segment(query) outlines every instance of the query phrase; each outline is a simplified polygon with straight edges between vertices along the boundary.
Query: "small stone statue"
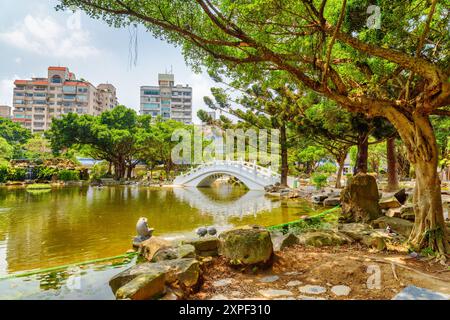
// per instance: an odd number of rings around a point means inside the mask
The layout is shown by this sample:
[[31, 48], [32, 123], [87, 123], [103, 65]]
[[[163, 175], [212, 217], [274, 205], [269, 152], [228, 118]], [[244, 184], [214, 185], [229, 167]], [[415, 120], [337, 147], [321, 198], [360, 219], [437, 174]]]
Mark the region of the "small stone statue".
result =
[[153, 228], [149, 228], [148, 226], [148, 222], [147, 218], [143, 217], [140, 217], [136, 225], [136, 228], [137, 236], [135, 236], [133, 240], [133, 244], [134, 246], [138, 246], [141, 242], [146, 240], [150, 238], [151, 237], [154, 230]]

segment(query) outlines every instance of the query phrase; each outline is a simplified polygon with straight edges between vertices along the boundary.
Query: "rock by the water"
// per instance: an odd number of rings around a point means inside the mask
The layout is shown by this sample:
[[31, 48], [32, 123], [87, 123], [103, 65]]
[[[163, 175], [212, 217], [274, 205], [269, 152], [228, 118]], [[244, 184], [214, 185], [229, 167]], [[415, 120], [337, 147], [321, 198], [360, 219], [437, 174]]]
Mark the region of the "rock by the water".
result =
[[410, 221], [404, 219], [398, 218], [393, 218], [384, 216], [372, 221], [372, 225], [376, 228], [386, 229], [389, 226], [396, 232], [407, 238], [408, 238], [410, 233], [411, 233], [414, 223]]
[[384, 198], [380, 199], [379, 204], [381, 209], [384, 209], [397, 208], [401, 207], [401, 203], [393, 196], [394, 197]]
[[262, 263], [264, 264], [271, 260], [273, 252], [273, 246], [270, 234], [266, 229], [248, 226], [246, 227], [238, 228], [227, 231], [220, 234], [221, 243], [220, 250], [224, 257], [232, 264], [240, 264], [249, 265]]
[[196, 234], [201, 237], [205, 236], [206, 234], [207, 236], [208, 231], [206, 227], [201, 227], [196, 230]]
[[296, 237], [293, 233], [289, 233], [285, 235], [281, 234], [280, 236], [279, 234], [273, 235], [271, 236], [273, 244], [274, 251], [279, 251], [291, 246], [295, 245], [299, 243], [299, 240], [297, 236]]
[[157, 251], [153, 256], [151, 260], [153, 262], [157, 262], [167, 260], [171, 260], [176, 259], [178, 258], [177, 249], [175, 248], [169, 247], [171, 248], [164, 248]]
[[195, 247], [196, 254], [203, 257], [212, 256], [217, 256], [218, 254], [219, 240], [217, 237], [209, 236], [204, 236], [206, 237], [195, 239], [185, 240], [184, 239], [183, 244], [189, 244]]
[[189, 244], [182, 244], [176, 248], [178, 258], [195, 258], [196, 250], [194, 246]]
[[152, 261], [154, 255], [160, 250], [166, 249], [171, 247], [171, 243], [168, 241], [158, 237], [151, 237], [151, 238], [141, 243], [139, 248], [140, 252], [148, 261]]
[[315, 285], [304, 285], [306, 286], [299, 287], [300, 292], [307, 294], [322, 294], [326, 292], [327, 290], [326, 288], [321, 286]]
[[311, 199], [314, 204], [319, 204], [323, 203], [323, 202], [327, 197], [328, 199], [328, 195], [324, 194], [315, 194], [317, 195], [313, 195]]
[[350, 294], [351, 290], [352, 289], [348, 286], [344, 285], [336, 285], [331, 288], [331, 292], [337, 296], [347, 296]]
[[138, 276], [118, 289], [115, 294], [117, 299], [145, 300], [153, 299], [158, 298], [165, 293], [165, 278], [164, 273], [151, 273], [147, 274], [142, 274]]
[[276, 298], [286, 296], [293, 296], [293, 294], [291, 291], [285, 290], [269, 289], [265, 289], [267, 290], [259, 290], [258, 292], [263, 296], [267, 298]]
[[379, 195], [377, 184], [375, 179], [373, 176], [366, 174], [359, 173], [352, 177], [351, 180], [341, 193], [341, 206], [342, 208], [341, 221], [348, 222], [363, 222], [365, 223], [374, 220], [382, 215], [381, 209], [378, 203]]
[[330, 246], [341, 245], [354, 242], [351, 238], [342, 233], [331, 230], [318, 230], [316, 231], [312, 231], [303, 233], [298, 236], [301, 244], [318, 247], [323, 246]]
[[212, 236], [217, 234], [217, 229], [214, 227], [211, 226], [207, 228], [207, 230], [208, 234]]
[[323, 204], [324, 206], [333, 207], [340, 205], [340, 198], [338, 197], [327, 197], [323, 202]]

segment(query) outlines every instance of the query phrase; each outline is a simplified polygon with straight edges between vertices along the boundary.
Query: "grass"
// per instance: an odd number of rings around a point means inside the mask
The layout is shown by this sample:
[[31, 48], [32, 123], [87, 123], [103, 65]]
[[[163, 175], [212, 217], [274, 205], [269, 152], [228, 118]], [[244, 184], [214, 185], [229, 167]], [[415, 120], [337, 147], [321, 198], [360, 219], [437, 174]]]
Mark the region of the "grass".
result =
[[26, 187], [27, 190], [44, 190], [51, 189], [51, 185], [49, 184], [31, 184]]

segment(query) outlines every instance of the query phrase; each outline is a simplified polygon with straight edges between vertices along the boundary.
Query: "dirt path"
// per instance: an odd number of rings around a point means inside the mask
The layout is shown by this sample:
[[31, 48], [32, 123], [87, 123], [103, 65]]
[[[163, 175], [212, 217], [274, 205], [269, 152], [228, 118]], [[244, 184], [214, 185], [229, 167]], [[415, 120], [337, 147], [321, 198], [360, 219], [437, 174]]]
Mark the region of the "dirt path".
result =
[[195, 299], [346, 299], [391, 299], [406, 286], [413, 285], [450, 295], [450, 274], [449, 267], [434, 262], [409, 259], [404, 255], [388, 253], [372, 253], [365, 249], [358, 246], [326, 247], [318, 248], [299, 246], [294, 246], [276, 254], [273, 265], [270, 269], [257, 271], [253, 270], [238, 270], [230, 268], [221, 257], [209, 263], [205, 269], [204, 278], [204, 283], [200, 292], [190, 298]]

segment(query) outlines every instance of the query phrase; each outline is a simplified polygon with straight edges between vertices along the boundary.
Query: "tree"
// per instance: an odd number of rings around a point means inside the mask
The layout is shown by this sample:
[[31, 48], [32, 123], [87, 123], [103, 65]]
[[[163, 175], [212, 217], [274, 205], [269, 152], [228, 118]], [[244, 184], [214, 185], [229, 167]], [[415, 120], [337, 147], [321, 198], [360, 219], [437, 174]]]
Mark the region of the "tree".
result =
[[50, 142], [45, 138], [42, 135], [36, 134], [26, 142], [23, 146], [23, 147], [25, 151], [25, 156], [29, 159], [46, 159], [50, 157], [51, 157], [51, 149]]
[[13, 147], [13, 154], [10, 158], [19, 158], [23, 156], [22, 144], [24, 144], [27, 140], [31, 138], [31, 131], [23, 127], [19, 124], [12, 121], [8, 119], [2, 118], [0, 116], [0, 137], [5, 139], [7, 143]]
[[431, 114], [449, 115], [450, 94], [449, 67], [450, 58], [447, 53], [450, 47], [448, 28], [450, 14], [444, 1], [397, 1], [383, 2], [383, 11], [392, 14], [384, 16], [382, 30], [361, 28], [360, 12], [364, 12], [364, 3], [357, 1], [311, 1], [307, 0], [291, 1], [197, 0], [193, 1], [175, 0], [119, 0], [62, 0], [59, 10], [75, 5], [94, 18], [101, 18], [112, 25], [119, 26], [142, 23], [155, 35], [182, 46], [187, 60], [193, 65], [203, 65], [216, 70], [221, 68], [230, 76], [252, 76], [260, 70], [282, 70], [308, 88], [338, 103], [349, 111], [362, 113], [371, 117], [378, 116], [385, 117], [394, 125], [407, 149], [409, 160], [415, 166], [416, 180], [414, 199], [416, 221], [409, 240], [417, 248], [429, 247], [443, 257], [450, 251], [446, 226], [444, 222], [439, 179], [437, 172], [438, 150], [434, 132], [429, 118]]
[[0, 164], [3, 162], [12, 158], [14, 152], [14, 148], [10, 145], [6, 139], [2, 137], [0, 137]]

